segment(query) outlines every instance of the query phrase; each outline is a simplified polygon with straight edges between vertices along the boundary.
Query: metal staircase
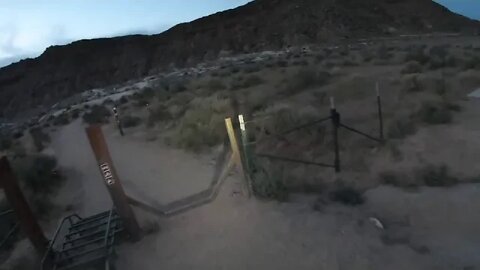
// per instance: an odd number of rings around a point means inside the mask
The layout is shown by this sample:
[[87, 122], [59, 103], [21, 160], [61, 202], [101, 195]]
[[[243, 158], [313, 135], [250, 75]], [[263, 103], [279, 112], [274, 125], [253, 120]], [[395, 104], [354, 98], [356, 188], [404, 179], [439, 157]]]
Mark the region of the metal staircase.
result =
[[41, 270], [48, 269], [55, 270], [78, 269], [88, 269], [88, 267], [101, 267], [98, 269], [113, 269], [114, 244], [118, 238], [116, 235], [123, 231], [122, 222], [113, 208], [109, 211], [103, 212], [86, 218], [82, 218], [75, 214], [63, 218], [55, 233], [41, 264]]

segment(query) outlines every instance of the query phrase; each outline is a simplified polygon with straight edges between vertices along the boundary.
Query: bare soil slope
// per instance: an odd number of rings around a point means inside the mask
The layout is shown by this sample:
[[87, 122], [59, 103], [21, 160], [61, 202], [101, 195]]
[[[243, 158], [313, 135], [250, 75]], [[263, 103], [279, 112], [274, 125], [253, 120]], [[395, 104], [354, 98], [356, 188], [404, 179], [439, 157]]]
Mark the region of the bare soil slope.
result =
[[42, 105], [50, 105], [73, 94], [93, 88], [111, 85], [155, 73], [168, 67], [189, 65], [204, 59], [213, 59], [222, 51], [230, 53], [248, 52], [284, 48], [288, 46], [332, 42], [351, 38], [431, 32], [456, 32], [465, 31], [472, 34], [480, 28], [478, 22], [453, 13], [431, 0], [410, 0], [406, 1], [382, 0], [355, 1], [351, 0], [322, 1], [312, 0], [295, 1], [281, 0], [257, 0], [235, 9], [219, 13], [188, 23], [178, 25], [163, 33], [151, 36], [132, 36], [78, 41], [65, 46], [49, 47], [39, 58], [26, 60], [0, 69], [0, 116], [10, 117], [23, 110], [35, 108]]

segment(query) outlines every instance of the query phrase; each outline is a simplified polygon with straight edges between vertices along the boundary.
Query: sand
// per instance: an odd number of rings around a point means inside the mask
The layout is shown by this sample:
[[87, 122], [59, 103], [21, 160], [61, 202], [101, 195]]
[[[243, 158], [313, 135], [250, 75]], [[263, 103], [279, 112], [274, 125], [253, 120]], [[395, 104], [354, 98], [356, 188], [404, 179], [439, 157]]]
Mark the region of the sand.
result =
[[[117, 268], [121, 270], [144, 269], [330, 269], [470, 269], [465, 267], [480, 267], [480, 257], [476, 252], [480, 247], [480, 237], [475, 231], [480, 225], [480, 212], [475, 208], [480, 202], [480, 184], [466, 184], [451, 188], [424, 188], [412, 193], [395, 188], [379, 187], [366, 192], [367, 203], [359, 207], [349, 207], [333, 204], [327, 206], [320, 212], [313, 210], [314, 197], [303, 195], [294, 195], [290, 203], [267, 202], [255, 199], [249, 199], [241, 194], [241, 179], [234, 175], [227, 179], [216, 200], [209, 204], [169, 218], [159, 218], [134, 209], [141, 220], [156, 220], [162, 229], [157, 233], [149, 235], [137, 243], [125, 243], [117, 248]], [[211, 180], [212, 166], [209, 158], [191, 154], [156, 143], [143, 143], [127, 137], [120, 138], [111, 127], [106, 127], [105, 132], [118, 170], [127, 192], [160, 202], [178, 198], [202, 188]], [[69, 173], [70, 180], [61, 195], [69, 198], [81, 214], [89, 214], [105, 210], [111, 205], [108, 195], [98, 172], [81, 124], [77, 122], [64, 128], [54, 136], [53, 147], [62, 167]], [[385, 225], [385, 230], [378, 229], [369, 220], [372, 216], [378, 219]]]

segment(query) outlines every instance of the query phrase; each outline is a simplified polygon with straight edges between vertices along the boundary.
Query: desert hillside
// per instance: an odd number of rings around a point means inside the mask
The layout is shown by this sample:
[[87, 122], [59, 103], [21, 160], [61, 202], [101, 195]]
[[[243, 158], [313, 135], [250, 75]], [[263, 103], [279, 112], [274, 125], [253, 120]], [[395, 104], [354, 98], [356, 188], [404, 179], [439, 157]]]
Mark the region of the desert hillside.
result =
[[20, 112], [25, 113], [26, 109], [41, 112], [48, 105], [52, 105], [61, 99], [89, 89], [111, 85], [153, 74], [177, 67], [188, 66], [203, 60], [210, 60], [222, 55], [278, 49], [307, 44], [336, 44], [343, 41], [360, 38], [439, 32], [476, 33], [480, 27], [478, 22], [453, 13], [431, 0], [411, 0], [405, 1], [383, 0], [355, 1], [350, 0], [324, 1], [308, 0], [298, 1], [276, 0], [257, 0], [240, 7], [176, 26], [162, 34], [146, 36], [141, 35], [78, 41], [68, 45], [50, 47], [38, 58], [25, 60], [0, 69], [0, 116], [11, 118]]

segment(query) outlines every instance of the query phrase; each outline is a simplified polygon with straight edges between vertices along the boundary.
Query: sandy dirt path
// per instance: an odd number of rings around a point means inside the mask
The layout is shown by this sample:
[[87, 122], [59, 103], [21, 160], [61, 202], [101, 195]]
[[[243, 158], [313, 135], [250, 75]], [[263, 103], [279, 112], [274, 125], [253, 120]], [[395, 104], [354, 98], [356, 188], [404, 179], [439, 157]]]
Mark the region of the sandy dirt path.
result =
[[[183, 198], [208, 188], [213, 178], [213, 164], [209, 158], [195, 155], [187, 154], [183, 151], [169, 148], [155, 142], [148, 143], [126, 137], [120, 137], [113, 128], [105, 127], [104, 132], [114, 164], [125, 189], [128, 194], [154, 205], [163, 204]], [[98, 169], [83, 126], [78, 120], [64, 127], [53, 135], [52, 146], [53, 153], [57, 158], [60, 166], [71, 180], [61, 195], [62, 199], [71, 200], [73, 204], [81, 201], [80, 212], [84, 214], [90, 214], [108, 209], [112, 205]]]
[[[475, 230], [480, 224], [480, 214], [476, 206], [480, 201], [480, 185], [461, 185], [452, 189], [424, 189], [414, 194], [397, 189], [382, 187], [367, 192], [367, 204], [357, 208], [350, 208], [332, 204], [320, 212], [312, 211], [312, 199], [304, 196], [294, 198], [292, 203], [263, 202], [233, 195], [238, 189], [238, 180], [230, 179], [223, 187], [218, 199], [210, 204], [178, 216], [160, 221], [162, 228], [159, 234], [148, 236], [140, 242], [121, 246], [118, 250], [118, 269], [259, 269], [326, 269], [330, 270], [355, 269], [469, 269], [480, 266], [480, 257], [475, 253], [480, 247], [480, 238]], [[386, 229], [381, 231], [368, 220], [371, 216], [381, 220]]]
[[[123, 244], [117, 248], [118, 257], [117, 268], [121, 270], [140, 269], [276, 269], [326, 269], [330, 270], [357, 269], [476, 269], [470, 267], [480, 267], [480, 257], [476, 254], [480, 247], [480, 237], [476, 230], [480, 225], [480, 184], [461, 185], [451, 188], [425, 188], [415, 192], [408, 192], [393, 188], [381, 187], [370, 190], [366, 193], [367, 203], [360, 207], [352, 208], [333, 204], [326, 207], [320, 212], [312, 210], [313, 198], [295, 195], [290, 203], [265, 202], [246, 198], [238, 194], [240, 190], [240, 180], [231, 176], [222, 187], [219, 196], [214, 202], [170, 218], [148, 217], [157, 220], [161, 228], [160, 232], [147, 236], [140, 242]], [[200, 188], [211, 180], [212, 173], [208, 158], [204, 159], [172, 149], [151, 147], [153, 143], [136, 142], [119, 137], [106, 129], [107, 136], [117, 168], [128, 192], [159, 202], [186, 194]], [[97, 168], [82, 126], [78, 122], [65, 127], [53, 137], [53, 150], [71, 179], [60, 196], [76, 205], [81, 214], [90, 214], [107, 209], [111, 204]], [[369, 221], [369, 217], [376, 217], [384, 224], [385, 230], [378, 229]], [[148, 215], [136, 208], [137, 215], [143, 218]], [[158, 181], [170, 177], [173, 181]]]

